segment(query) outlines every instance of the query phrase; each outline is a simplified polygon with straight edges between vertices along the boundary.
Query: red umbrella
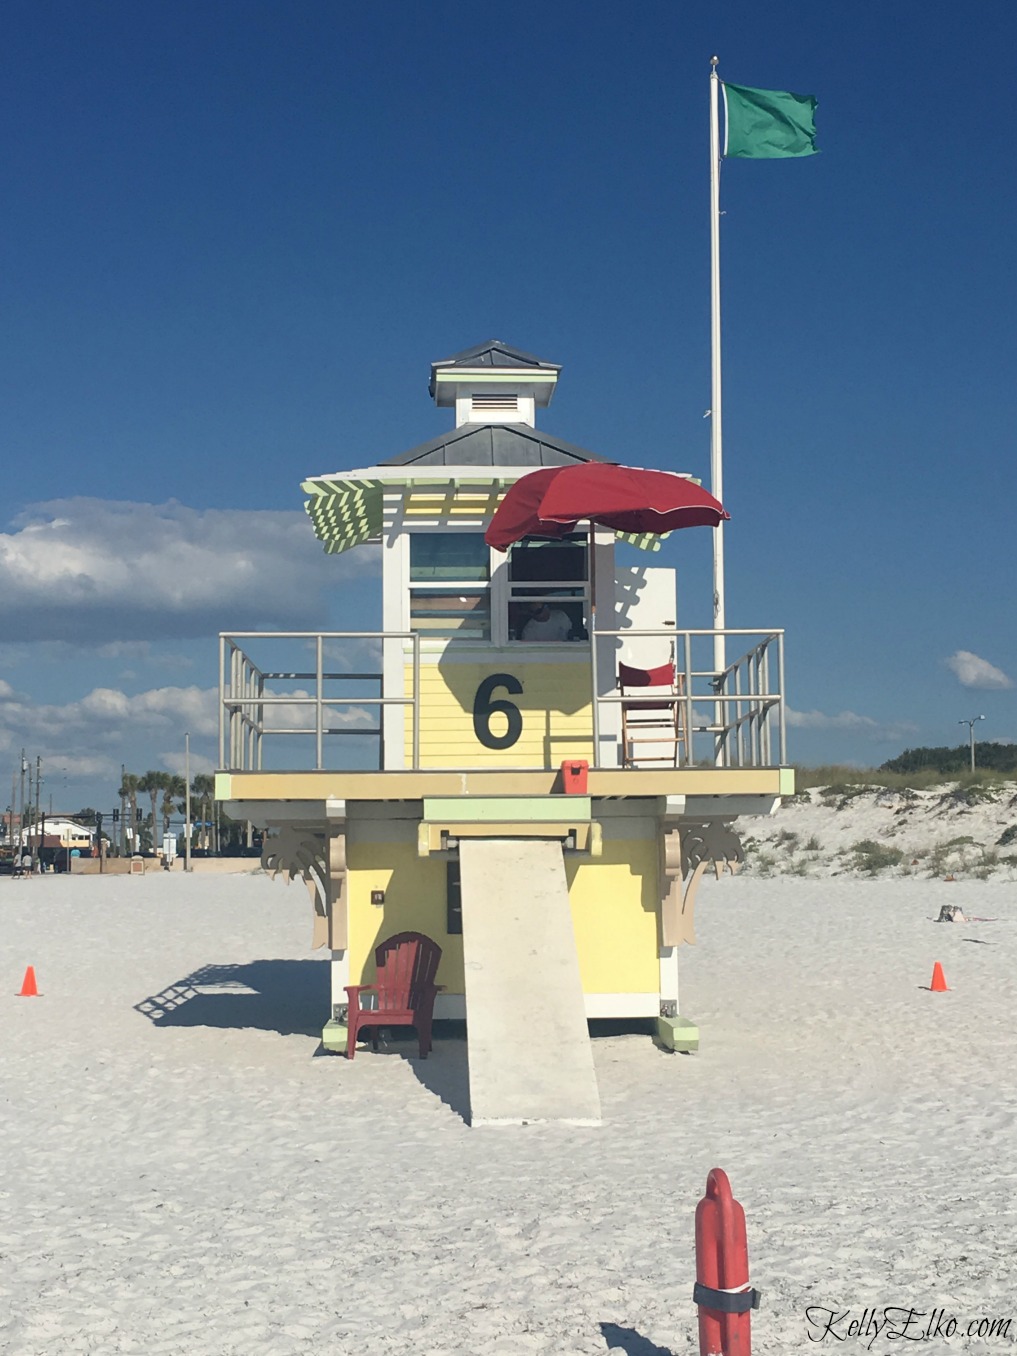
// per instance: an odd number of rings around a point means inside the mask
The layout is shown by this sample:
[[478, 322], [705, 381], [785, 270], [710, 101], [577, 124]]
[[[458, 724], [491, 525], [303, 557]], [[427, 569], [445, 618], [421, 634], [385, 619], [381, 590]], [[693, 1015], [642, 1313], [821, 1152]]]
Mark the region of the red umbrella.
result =
[[582, 463], [564, 467], [544, 468], [521, 478], [510, 488], [494, 516], [486, 534], [486, 542], [500, 551], [526, 536], [561, 537], [584, 519], [618, 532], [661, 534], [689, 526], [716, 526], [729, 516], [719, 501], [692, 480], [671, 473], [603, 463]]

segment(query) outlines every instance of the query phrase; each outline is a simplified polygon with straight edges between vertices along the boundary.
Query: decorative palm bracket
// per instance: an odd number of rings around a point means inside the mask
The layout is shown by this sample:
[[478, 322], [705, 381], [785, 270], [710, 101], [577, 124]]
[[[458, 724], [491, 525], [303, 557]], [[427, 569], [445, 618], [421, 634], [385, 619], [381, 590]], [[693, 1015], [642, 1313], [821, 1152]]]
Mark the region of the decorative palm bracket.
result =
[[695, 944], [694, 909], [699, 882], [709, 865], [713, 865], [718, 880], [725, 868], [735, 875], [745, 859], [739, 836], [731, 829], [732, 820], [713, 819], [702, 821], [665, 821], [662, 843], [662, 869], [661, 938], [663, 947], [673, 947], [684, 943]]
[[324, 835], [307, 829], [283, 826], [277, 834], [267, 840], [262, 855], [262, 866], [275, 877], [282, 872], [286, 873], [288, 883], [299, 876], [306, 884], [313, 908], [312, 950], [329, 945], [333, 950], [346, 951], [348, 944], [348, 895], [345, 827], [330, 827]]

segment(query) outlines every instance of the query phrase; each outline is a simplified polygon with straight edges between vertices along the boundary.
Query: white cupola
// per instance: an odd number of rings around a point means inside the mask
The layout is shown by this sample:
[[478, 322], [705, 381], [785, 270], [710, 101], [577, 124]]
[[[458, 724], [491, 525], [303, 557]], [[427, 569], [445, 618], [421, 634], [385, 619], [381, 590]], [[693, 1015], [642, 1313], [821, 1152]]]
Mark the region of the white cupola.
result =
[[456, 407], [456, 428], [469, 424], [518, 424], [535, 427], [535, 408], [549, 406], [561, 367], [512, 348], [499, 340], [491, 340], [432, 364], [429, 391], [438, 407]]

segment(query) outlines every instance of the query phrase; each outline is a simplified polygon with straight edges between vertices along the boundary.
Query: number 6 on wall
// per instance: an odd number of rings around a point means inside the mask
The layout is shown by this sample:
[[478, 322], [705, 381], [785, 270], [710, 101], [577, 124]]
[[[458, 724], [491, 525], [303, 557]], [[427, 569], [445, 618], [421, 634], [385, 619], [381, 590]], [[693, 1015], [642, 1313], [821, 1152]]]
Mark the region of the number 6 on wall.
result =
[[[512, 747], [518, 740], [522, 732], [522, 716], [518, 707], [505, 699], [492, 700], [492, 694], [496, 688], [503, 688], [509, 693], [515, 695], [523, 694], [523, 686], [516, 677], [504, 673], [494, 673], [485, 678], [477, 689], [473, 709], [473, 726], [478, 741], [488, 749], [501, 750]], [[490, 727], [491, 716], [496, 713], [503, 714], [508, 722], [505, 734], [495, 736]]]

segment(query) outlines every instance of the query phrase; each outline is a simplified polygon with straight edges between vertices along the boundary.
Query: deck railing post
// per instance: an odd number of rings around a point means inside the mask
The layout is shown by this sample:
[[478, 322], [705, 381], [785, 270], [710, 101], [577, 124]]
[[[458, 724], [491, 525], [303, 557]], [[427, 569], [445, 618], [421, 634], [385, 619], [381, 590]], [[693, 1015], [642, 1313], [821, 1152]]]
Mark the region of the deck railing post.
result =
[[[592, 767], [596, 769], [600, 767], [600, 729], [599, 704], [598, 659], [596, 636], [596, 613], [591, 612], [590, 632], [592, 721], [593, 748], [592, 753]], [[622, 762], [624, 763], [625, 751], [622, 751]]]
[[412, 718], [412, 764], [414, 771], [420, 768], [420, 680], [421, 676], [420, 657], [420, 632], [414, 632], [412, 636], [413, 644], [413, 695]]
[[[264, 729], [265, 710], [263, 702], [259, 701], [257, 712], [256, 753], [256, 770], [262, 771], [262, 753]], [[259, 669], [257, 686], [259, 699], [264, 698], [265, 679]]]
[[324, 718], [323, 695], [323, 635], [319, 633], [315, 636], [316, 648], [315, 702], [316, 724], [316, 770], [322, 770], [323, 764], [323, 732]]
[[225, 637], [221, 632], [219, 638], [218, 677], [219, 700], [218, 705], [218, 764], [220, 768], [225, 767], [225, 695], [224, 688], [225, 666]]
[[240, 661], [240, 652], [238, 648], [234, 647], [231, 657], [231, 696], [234, 703], [231, 708], [230, 767], [239, 770], [240, 758], [239, 734], [241, 727], [241, 720], [243, 708], [241, 700]]
[[[772, 706], [768, 702], [764, 711], [762, 727], [761, 759], [766, 766], [772, 765], [771, 730], [771, 716]], [[768, 636], [763, 655], [763, 690], [768, 696], [772, 691], [770, 673], [770, 648], [773, 638]]]
[[780, 741], [780, 748], [781, 766], [785, 766], [788, 761], [788, 733], [786, 729], [784, 712], [786, 701], [786, 695], [784, 691], [784, 632], [777, 636], [777, 689], [781, 696], [780, 704], [777, 713], [777, 734]]

